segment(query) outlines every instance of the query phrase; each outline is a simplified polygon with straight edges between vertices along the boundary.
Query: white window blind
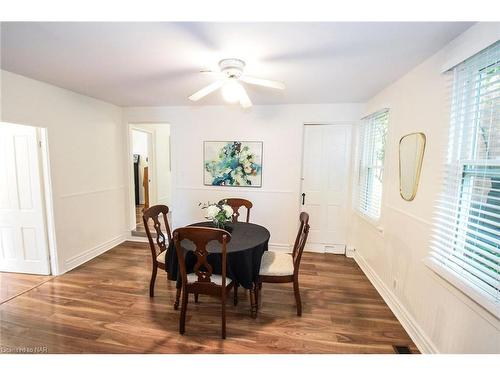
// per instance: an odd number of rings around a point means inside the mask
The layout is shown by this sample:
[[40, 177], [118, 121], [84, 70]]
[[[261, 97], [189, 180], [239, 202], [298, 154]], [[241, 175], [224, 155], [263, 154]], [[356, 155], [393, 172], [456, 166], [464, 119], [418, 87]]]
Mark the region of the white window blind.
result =
[[431, 246], [430, 266], [448, 280], [499, 318], [500, 232], [500, 42], [493, 45], [455, 67], [453, 71], [453, 91], [448, 149], [445, 172], [443, 191], [438, 200]]
[[359, 162], [358, 189], [357, 188], [358, 196], [357, 205], [360, 212], [369, 217], [376, 220], [380, 217], [382, 192], [383, 169], [385, 150], [385, 144], [388, 122], [389, 109], [384, 109], [362, 119], [360, 127], [359, 138], [359, 149], [358, 158]]

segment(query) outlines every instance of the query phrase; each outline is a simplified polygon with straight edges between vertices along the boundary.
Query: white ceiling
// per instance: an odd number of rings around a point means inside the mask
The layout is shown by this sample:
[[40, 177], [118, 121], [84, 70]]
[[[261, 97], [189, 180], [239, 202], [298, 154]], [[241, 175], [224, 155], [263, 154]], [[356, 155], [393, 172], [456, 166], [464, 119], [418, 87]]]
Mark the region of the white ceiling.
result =
[[[1, 37], [1, 65], [3, 69], [122, 106], [193, 105], [186, 97], [214, 80], [213, 75], [200, 73], [199, 69], [214, 68], [221, 58], [237, 57], [247, 62], [246, 73], [258, 77], [283, 81], [288, 86], [284, 92], [246, 85], [253, 104], [363, 102], [408, 71], [472, 25], [466, 22], [406, 23], [187, 23], [176, 22], [156, 23], [69, 23], [3, 22]], [[199, 101], [196, 105], [224, 103], [219, 91]]]

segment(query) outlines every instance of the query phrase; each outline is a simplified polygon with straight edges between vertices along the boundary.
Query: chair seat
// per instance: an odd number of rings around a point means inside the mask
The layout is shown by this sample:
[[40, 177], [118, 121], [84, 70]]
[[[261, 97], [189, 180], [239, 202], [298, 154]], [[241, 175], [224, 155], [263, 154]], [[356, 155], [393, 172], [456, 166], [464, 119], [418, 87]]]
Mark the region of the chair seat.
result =
[[260, 270], [259, 274], [263, 276], [282, 276], [293, 275], [294, 269], [293, 258], [291, 254], [271, 251], [265, 251], [262, 256]]
[[158, 255], [156, 259], [158, 263], [166, 264], [166, 251], [161, 252], [159, 255]]
[[[222, 275], [212, 274], [210, 278], [211, 282], [215, 283], [217, 285], [222, 285]], [[198, 281], [198, 277], [195, 273], [191, 273], [187, 275], [188, 284], [189, 283], [194, 283]], [[226, 286], [230, 284], [232, 281], [230, 278], [226, 277]]]

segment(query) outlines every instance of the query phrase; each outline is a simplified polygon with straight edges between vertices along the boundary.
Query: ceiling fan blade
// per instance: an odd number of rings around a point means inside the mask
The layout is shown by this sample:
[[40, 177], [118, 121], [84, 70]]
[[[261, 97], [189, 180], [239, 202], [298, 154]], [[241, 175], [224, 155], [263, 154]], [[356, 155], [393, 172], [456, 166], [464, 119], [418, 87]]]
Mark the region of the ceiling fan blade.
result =
[[188, 98], [193, 101], [197, 101], [207, 95], [220, 88], [224, 84], [224, 80], [218, 80], [196, 92], [190, 96]]
[[206, 74], [217, 75], [221, 77], [223, 76], [220, 71], [218, 71], [210, 69], [201, 69], [199, 72], [203, 74]]
[[240, 105], [244, 108], [248, 108], [252, 106], [252, 103], [246, 91], [243, 86], [241, 86], [240, 101], [239, 99]]
[[281, 82], [270, 80], [257, 78], [249, 76], [244, 76], [240, 77], [241, 82], [242, 81], [250, 84], [263, 86], [276, 89], [284, 90], [285, 88], [285, 84]]

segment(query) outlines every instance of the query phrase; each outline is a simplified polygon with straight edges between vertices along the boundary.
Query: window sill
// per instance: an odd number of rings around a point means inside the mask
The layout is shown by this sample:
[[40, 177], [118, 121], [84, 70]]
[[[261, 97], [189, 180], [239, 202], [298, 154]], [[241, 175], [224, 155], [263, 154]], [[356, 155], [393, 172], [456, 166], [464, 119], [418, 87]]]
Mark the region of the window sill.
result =
[[468, 304], [472, 309], [480, 314], [498, 328], [499, 327], [500, 311], [500, 306], [498, 302], [486, 295], [479, 289], [472, 284], [466, 279], [456, 274], [445, 267], [440, 263], [430, 257], [426, 257], [423, 261], [425, 265], [429, 268], [456, 291], [460, 292], [460, 296], [464, 296], [468, 299]]
[[354, 208], [354, 211], [356, 215], [367, 223], [382, 236], [383, 236], [384, 232], [384, 228], [380, 226], [380, 219], [374, 219], [364, 214], [356, 208]]

